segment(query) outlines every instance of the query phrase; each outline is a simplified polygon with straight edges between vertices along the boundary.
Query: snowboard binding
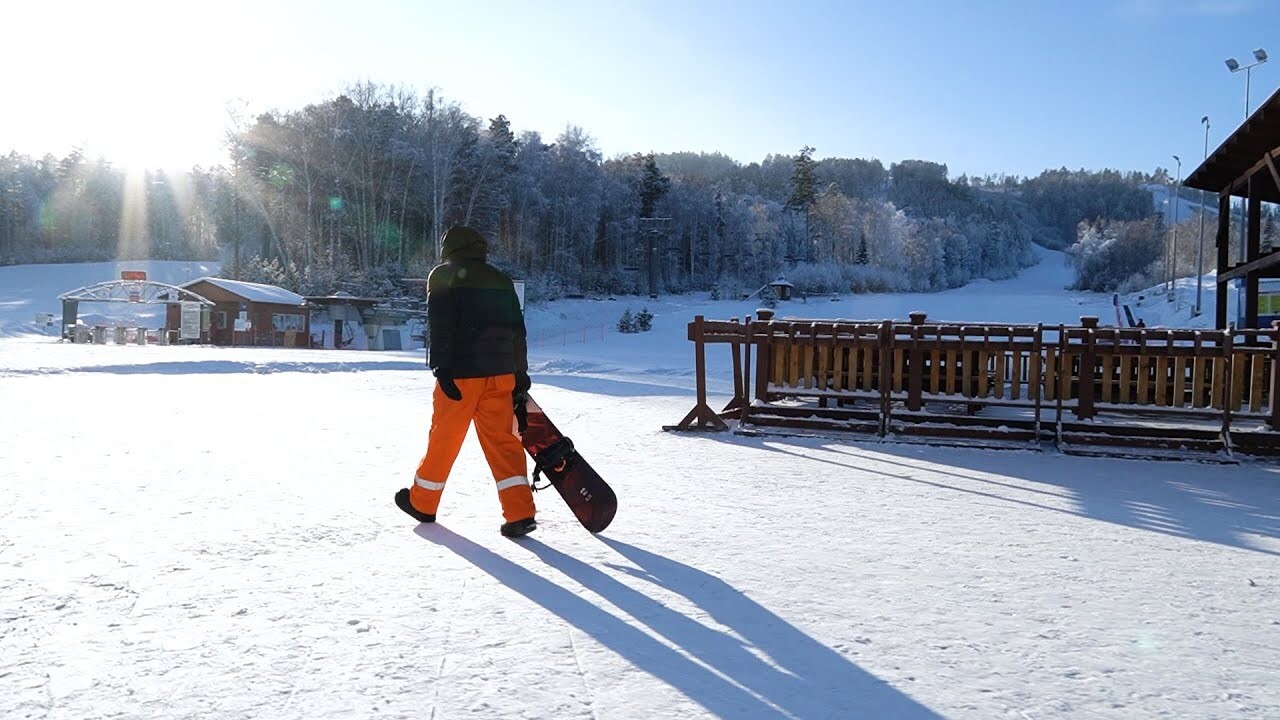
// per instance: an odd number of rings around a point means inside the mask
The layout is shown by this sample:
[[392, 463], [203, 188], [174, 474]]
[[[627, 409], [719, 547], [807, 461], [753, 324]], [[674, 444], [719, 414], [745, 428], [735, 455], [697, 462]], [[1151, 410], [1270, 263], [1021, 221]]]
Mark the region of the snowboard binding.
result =
[[552, 485], [549, 476], [545, 484], [539, 486], [538, 483], [542, 473], [546, 471], [559, 473], [564, 471], [569, 462], [577, 455], [572, 442], [568, 437], [561, 437], [534, 456], [535, 463], [534, 467], [532, 487], [535, 491], [543, 489]]

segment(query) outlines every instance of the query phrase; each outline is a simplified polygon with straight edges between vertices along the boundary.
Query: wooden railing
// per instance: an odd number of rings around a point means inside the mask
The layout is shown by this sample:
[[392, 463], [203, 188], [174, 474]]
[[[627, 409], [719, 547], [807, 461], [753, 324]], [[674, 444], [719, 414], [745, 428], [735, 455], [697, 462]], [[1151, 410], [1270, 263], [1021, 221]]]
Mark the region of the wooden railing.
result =
[[[1233, 331], [1098, 328], [1097, 318], [1082, 318], [1080, 326], [1011, 325], [928, 323], [924, 313], [913, 313], [910, 322], [774, 319], [771, 312], [761, 310], [755, 319], [710, 322], [699, 316], [689, 326], [689, 337], [696, 347], [698, 404], [675, 429], [726, 429], [723, 418], [749, 419], [767, 406], [800, 418], [802, 410], [782, 408], [778, 401], [810, 402], [820, 409], [858, 405], [877, 408], [876, 430], [881, 434], [889, 433], [894, 415], [913, 416], [932, 406], [962, 407], [971, 416], [992, 405], [1020, 408], [1038, 438], [1042, 421], [1052, 418], [1060, 425], [1069, 413], [1075, 419], [1103, 425], [1116, 414], [1139, 413], [1173, 419], [1220, 420], [1224, 438], [1235, 423], [1264, 421], [1273, 430], [1280, 430], [1280, 329]], [[728, 344], [732, 353], [735, 397], [719, 414], [706, 405], [705, 345]], [[752, 378], [753, 348], [756, 373]]]

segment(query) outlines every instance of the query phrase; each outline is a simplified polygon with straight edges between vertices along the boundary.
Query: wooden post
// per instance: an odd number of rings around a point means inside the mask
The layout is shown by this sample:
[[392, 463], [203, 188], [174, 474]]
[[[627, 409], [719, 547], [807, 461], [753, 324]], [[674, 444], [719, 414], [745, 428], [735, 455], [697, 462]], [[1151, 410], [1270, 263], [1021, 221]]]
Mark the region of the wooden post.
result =
[[1099, 319], [1094, 316], [1084, 316], [1079, 319], [1085, 330], [1083, 339], [1084, 343], [1081, 354], [1077, 385], [1077, 405], [1076, 416], [1081, 419], [1088, 419], [1095, 416], [1094, 397], [1095, 335], [1097, 330]]
[[1221, 361], [1225, 366], [1224, 379], [1221, 384], [1223, 417], [1222, 428], [1222, 436], [1224, 444], [1229, 448], [1230, 444], [1229, 434], [1231, 417], [1232, 379], [1234, 374], [1231, 366], [1234, 358], [1232, 333], [1228, 330], [1222, 330], [1223, 337], [1221, 350], [1222, 354]]
[[[743, 372], [740, 350], [740, 342], [731, 342], [730, 347], [732, 358], [734, 385], [734, 396], [728, 404], [723, 408], [722, 412], [738, 409], [747, 403], [748, 392]], [[732, 321], [737, 324], [737, 318]]]
[[889, 428], [891, 409], [891, 393], [893, 378], [893, 336], [892, 321], [884, 320], [881, 324], [879, 335], [879, 350], [880, 364], [878, 381], [880, 385], [880, 436], [887, 435]]
[[1055, 348], [1057, 356], [1057, 374], [1050, 378], [1050, 382], [1057, 383], [1055, 433], [1055, 445], [1062, 447], [1062, 423], [1064, 407], [1064, 398], [1063, 385], [1059, 379], [1063, 372], [1069, 372], [1069, 368], [1064, 368], [1065, 362], [1065, 347], [1068, 341], [1065, 326], [1060, 324], [1058, 328], [1058, 338]]
[[1270, 409], [1268, 421], [1269, 427], [1273, 430], [1280, 430], [1280, 321], [1273, 321], [1270, 333], [1272, 346], [1271, 351], [1271, 372], [1269, 396]]
[[[1251, 176], [1247, 184], [1247, 212], [1246, 251], [1245, 263], [1253, 261], [1261, 257], [1260, 240], [1262, 200], [1257, 194], [1261, 183], [1255, 184]], [[1255, 271], [1247, 274], [1244, 281], [1245, 301], [1245, 326], [1249, 328], [1258, 328], [1258, 318], [1259, 274]], [[1254, 344], [1256, 337], [1246, 341], [1246, 344]]]
[[772, 310], [764, 309], [757, 309], [757, 322], [752, 324], [753, 328], [763, 326], [767, 337], [757, 342], [756, 367], [756, 378], [755, 399], [760, 402], [768, 402], [768, 387], [770, 371], [772, 364], [772, 321], [774, 314]]
[[907, 410], [918, 411], [922, 409], [923, 352], [920, 345], [921, 339], [921, 327], [928, 316], [923, 312], [916, 311], [909, 314], [911, 326], [911, 344], [908, 356]]
[[[1230, 188], [1220, 194], [1219, 201], [1218, 226], [1216, 238], [1217, 250], [1217, 272], [1220, 276], [1228, 270], [1230, 237]], [[1228, 325], [1228, 281], [1222, 280], [1216, 280], [1216, 297], [1215, 320], [1217, 329], [1225, 329]]]
[[1043, 323], [1036, 326], [1031, 355], [1029, 359], [1029, 375], [1028, 380], [1030, 393], [1033, 393], [1035, 412], [1034, 430], [1036, 443], [1040, 443], [1041, 411], [1043, 400], [1043, 371], [1042, 367], [1043, 345]]
[[699, 314], [689, 326], [689, 339], [695, 342], [696, 405], [673, 430], [727, 430], [729, 426], [707, 405], [704, 327], [704, 317]]
[[750, 316], [745, 316], [743, 320], [744, 332], [746, 336], [742, 345], [742, 352], [744, 369], [742, 387], [742, 394], [744, 401], [741, 408], [740, 421], [745, 422], [748, 416], [751, 376], [752, 371], [751, 352], [752, 345], [751, 340], [752, 324]]

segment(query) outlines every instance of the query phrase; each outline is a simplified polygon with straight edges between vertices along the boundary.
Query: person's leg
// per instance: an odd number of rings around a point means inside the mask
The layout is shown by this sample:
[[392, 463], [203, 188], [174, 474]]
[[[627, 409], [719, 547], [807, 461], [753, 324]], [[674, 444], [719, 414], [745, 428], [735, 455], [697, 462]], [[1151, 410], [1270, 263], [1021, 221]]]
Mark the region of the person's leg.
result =
[[415, 474], [415, 481], [410, 490], [410, 502], [413, 508], [423, 513], [434, 515], [437, 510], [444, 487], [485, 389], [485, 378], [463, 378], [455, 381], [462, 394], [461, 401], [450, 400], [443, 392], [437, 383], [433, 395], [433, 412], [427, 450]]
[[534, 518], [535, 506], [528, 480], [525, 450], [514, 430], [514, 418], [512, 395], [515, 385], [514, 374], [488, 378], [475, 415], [477, 435], [494, 477], [505, 521], [510, 522]]

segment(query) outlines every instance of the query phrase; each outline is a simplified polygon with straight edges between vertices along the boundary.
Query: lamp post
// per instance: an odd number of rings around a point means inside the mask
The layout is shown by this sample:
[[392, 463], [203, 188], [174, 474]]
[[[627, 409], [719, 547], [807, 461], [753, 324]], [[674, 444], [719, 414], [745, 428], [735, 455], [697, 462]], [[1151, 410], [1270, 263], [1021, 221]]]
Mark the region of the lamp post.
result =
[[1243, 70], [1246, 74], [1245, 113], [1245, 119], [1247, 120], [1249, 115], [1250, 93], [1250, 72], [1252, 68], [1264, 63], [1269, 59], [1265, 49], [1259, 48], [1253, 51], [1255, 62], [1245, 66], [1241, 66], [1235, 58], [1229, 58], [1224, 61], [1231, 73], [1235, 73]]
[[[1202, 291], [1204, 244], [1204, 216], [1205, 208], [1204, 191], [1201, 189], [1199, 208], [1199, 236], [1197, 248], [1197, 262], [1196, 295], [1193, 317], [1198, 317], [1202, 311]], [[1208, 136], [1210, 125], [1208, 116], [1204, 116], [1201, 121], [1204, 127], [1204, 160], [1207, 160]]]
[[1172, 208], [1173, 212], [1170, 245], [1170, 277], [1168, 301], [1173, 302], [1176, 296], [1177, 264], [1177, 248], [1176, 239], [1179, 204], [1178, 189], [1181, 177], [1181, 161], [1178, 155], [1172, 155], [1177, 165], [1177, 172], [1171, 195]]
[[[1254, 62], [1248, 65], [1241, 66], [1235, 58], [1229, 58], [1224, 61], [1226, 65], [1233, 74], [1243, 70], [1246, 75], [1245, 110], [1244, 118], [1247, 123], [1249, 116], [1251, 69], [1268, 61], [1268, 56], [1265, 50], [1257, 47], [1253, 52]], [[1241, 205], [1240, 240], [1240, 253], [1241, 261], [1244, 261], [1246, 256], [1247, 234], [1246, 207], [1243, 201]]]

